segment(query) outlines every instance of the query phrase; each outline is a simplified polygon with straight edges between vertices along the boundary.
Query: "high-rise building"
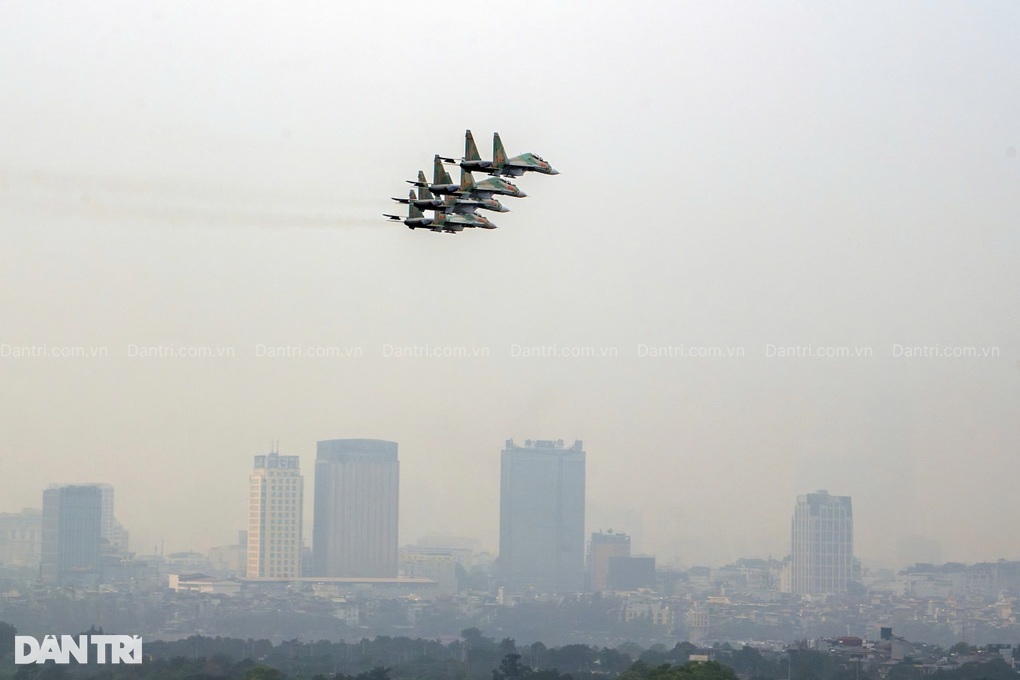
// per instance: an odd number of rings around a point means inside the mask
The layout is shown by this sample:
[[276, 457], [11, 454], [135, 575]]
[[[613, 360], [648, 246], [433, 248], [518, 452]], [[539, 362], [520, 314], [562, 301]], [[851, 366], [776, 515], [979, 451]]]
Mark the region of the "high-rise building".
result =
[[41, 510], [34, 508], [28, 508], [19, 513], [0, 513], [0, 564], [7, 566], [31, 566], [36, 567], [40, 564], [41, 550], [41, 535], [42, 517]]
[[592, 533], [589, 545], [588, 568], [591, 591], [598, 592], [607, 590], [610, 558], [617, 557], [630, 557], [631, 541], [627, 534], [615, 533], [611, 531]]
[[565, 449], [563, 440], [526, 440], [522, 447], [507, 439], [501, 458], [500, 536], [499, 572], [504, 586], [511, 588], [532, 587], [541, 591], [580, 591], [584, 581], [585, 537], [585, 454], [580, 440]]
[[318, 442], [315, 478], [313, 545], [314, 575], [325, 577], [374, 577], [395, 578], [398, 574], [398, 533], [399, 477], [398, 446], [395, 442], [370, 439], [336, 439]]
[[108, 484], [95, 484], [100, 488], [102, 497], [101, 536], [104, 542], [105, 551], [113, 554], [129, 552], [129, 534], [122, 524], [116, 518], [114, 508], [114, 488]]
[[54, 485], [43, 491], [40, 574], [44, 581], [56, 584], [80, 584], [94, 585], [101, 577], [103, 493], [100, 485]]
[[826, 490], [798, 496], [792, 523], [792, 539], [790, 587], [794, 594], [837, 594], [846, 592], [848, 583], [852, 580], [854, 567], [853, 548], [853, 528], [851, 498], [847, 496], [830, 496]]
[[299, 456], [285, 456], [273, 453], [254, 456], [254, 468], [250, 476], [249, 519], [246, 574], [248, 578], [301, 577], [301, 566], [303, 499], [303, 480], [299, 467]]

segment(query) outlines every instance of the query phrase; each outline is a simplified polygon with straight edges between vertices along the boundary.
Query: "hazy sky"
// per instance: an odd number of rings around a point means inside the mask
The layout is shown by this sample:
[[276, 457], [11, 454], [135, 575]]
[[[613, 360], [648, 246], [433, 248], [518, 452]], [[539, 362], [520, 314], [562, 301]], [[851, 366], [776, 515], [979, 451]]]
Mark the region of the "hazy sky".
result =
[[[525, 2], [477, 3], [43, 2], [6, 0], [0, 8], [0, 512], [40, 505], [43, 487], [52, 482], [111, 482], [135, 551], [203, 549], [233, 542], [244, 525], [251, 460], [278, 440], [280, 453], [300, 455], [306, 474], [307, 538], [316, 440], [375, 436], [400, 444], [402, 543], [433, 531], [478, 537], [493, 551], [498, 543], [499, 452], [506, 438], [583, 439], [588, 456], [589, 528], [633, 532], [638, 550], [678, 564], [720, 564], [739, 556], [785, 556], [795, 496], [819, 489], [853, 497], [858, 555], [870, 563], [896, 565], [898, 539], [916, 534], [940, 540], [945, 560], [1020, 559], [1012, 527], [1020, 513], [1020, 265], [1020, 6], [1010, 2], [720, 3]], [[449, 235], [409, 230], [381, 219], [435, 154], [460, 155], [468, 127], [487, 158], [497, 130], [510, 153], [539, 152], [563, 174], [520, 178], [529, 198], [505, 201], [513, 212], [491, 216], [500, 229]], [[280, 346], [339, 348], [332, 358], [264, 356]], [[652, 356], [654, 347], [719, 348], [717, 357]], [[171, 345], [174, 353], [209, 347], [213, 357], [141, 356]], [[104, 357], [26, 356], [72, 347]], [[971, 351], [978, 356], [909, 356], [906, 348], [937, 347], [926, 354]], [[847, 348], [845, 357], [803, 356], [830, 347]]]

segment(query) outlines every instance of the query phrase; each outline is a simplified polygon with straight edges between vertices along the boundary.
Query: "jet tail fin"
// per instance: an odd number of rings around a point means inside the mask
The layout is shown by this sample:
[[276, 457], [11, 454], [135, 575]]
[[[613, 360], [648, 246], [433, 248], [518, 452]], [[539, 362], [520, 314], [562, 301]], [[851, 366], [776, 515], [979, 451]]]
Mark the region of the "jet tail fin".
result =
[[419, 171], [418, 176], [418, 198], [421, 200], [431, 200], [433, 196], [432, 192], [429, 190], [427, 181], [423, 171]]
[[470, 130], [467, 130], [465, 137], [465, 152], [464, 156], [465, 160], [477, 161], [482, 159], [481, 158], [476, 145], [472, 134]]
[[434, 184], [452, 184], [452, 179], [451, 177], [443, 165], [442, 159], [439, 155], [435, 155], [434, 160]]
[[409, 180], [405, 180], [407, 183], [417, 187], [426, 186], [428, 185], [424, 172], [419, 170], [418, 172], [417, 181]]
[[503, 146], [498, 132], [494, 132], [493, 137], [493, 164], [498, 166], [507, 162], [507, 156]]
[[461, 180], [460, 187], [462, 191], [472, 191], [475, 187], [475, 183], [472, 176], [470, 172], [461, 168]]
[[408, 204], [409, 208], [408, 213], [408, 217], [412, 219], [415, 218], [420, 218], [424, 216], [422, 211], [414, 205], [415, 194], [413, 190], [409, 192], [409, 200]]

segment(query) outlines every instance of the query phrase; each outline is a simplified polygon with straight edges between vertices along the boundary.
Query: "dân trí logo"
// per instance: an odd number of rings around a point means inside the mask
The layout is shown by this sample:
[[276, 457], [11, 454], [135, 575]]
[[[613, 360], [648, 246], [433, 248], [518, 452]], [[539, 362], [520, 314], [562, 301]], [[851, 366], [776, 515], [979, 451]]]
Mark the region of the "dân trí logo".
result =
[[30, 636], [15, 636], [15, 664], [39, 664], [51, 661], [57, 664], [69, 664], [73, 658], [77, 663], [86, 664], [90, 662], [90, 655], [96, 664], [141, 664], [142, 658], [142, 637], [127, 635], [84, 634], [79, 636], [63, 635], [59, 636], [47, 635], [41, 642]]

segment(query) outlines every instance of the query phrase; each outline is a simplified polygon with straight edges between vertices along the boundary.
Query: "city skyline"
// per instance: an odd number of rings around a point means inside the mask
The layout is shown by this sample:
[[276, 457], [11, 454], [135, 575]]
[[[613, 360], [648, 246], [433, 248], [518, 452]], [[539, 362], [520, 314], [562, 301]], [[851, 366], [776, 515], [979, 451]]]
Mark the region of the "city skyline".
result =
[[[848, 553], [851, 563], [855, 558], [853, 551], [853, 522], [849, 496], [830, 496], [825, 490], [812, 493], [797, 495], [793, 523], [793, 531], [788, 535], [786, 551], [767, 554], [770, 559], [777, 556], [792, 559], [794, 554], [798, 554], [797, 539], [801, 538], [800, 561], [802, 566], [799, 571], [791, 565], [791, 579], [803, 581], [815, 578], [807, 575], [806, 555], [815, 549], [807, 547], [803, 540], [807, 529], [804, 523], [798, 532], [798, 519], [811, 504], [808, 500], [813, 499], [818, 506], [820, 498], [823, 505], [835, 503], [841, 508], [837, 514], [848, 524], [850, 536]], [[144, 549], [139, 550], [127, 544], [128, 530], [114, 515], [113, 507], [114, 489], [109, 483], [85, 483], [61, 484], [52, 483], [48, 485], [47, 490], [69, 487], [95, 487], [101, 493], [101, 539], [117, 551], [147, 554]], [[925, 563], [941, 564], [959, 560], [932, 559], [941, 551], [941, 543], [937, 538], [912, 535], [899, 537], [897, 541], [900, 557], [898, 562], [891, 563], [871, 561], [865, 558], [858, 560], [865, 566], [903, 568]], [[385, 456], [395, 456], [397, 443], [384, 440], [362, 439], [319, 440], [318, 450], [325, 453], [325, 458], [334, 457], [344, 458], [351, 454], [357, 459], [359, 453], [370, 456], [381, 453]], [[270, 460], [283, 461], [276, 466], [291, 468], [285, 472], [296, 473], [300, 481], [300, 455], [280, 456], [276, 451], [266, 455], [255, 455], [255, 471], [250, 474], [251, 481], [247, 503], [249, 509], [247, 531], [250, 538], [255, 525], [253, 518], [257, 515], [255, 510], [263, 499], [261, 479], [256, 480], [256, 473], [263, 467], [270, 466]], [[305, 549], [312, 548], [310, 565], [315, 565], [314, 542], [309, 543], [312, 533], [305, 533], [300, 527], [307, 524], [306, 516], [310, 513], [314, 523], [315, 501], [306, 502], [301, 491], [303, 485], [298, 484], [298, 498], [286, 501], [294, 504], [295, 510], [299, 504], [302, 510], [297, 523], [299, 533], [304, 539], [303, 545]], [[26, 507], [19, 513], [0, 509], [0, 517], [9, 519], [13, 538], [27, 520], [31, 525], [31, 516], [41, 515], [41, 508]], [[513, 445], [513, 440], [507, 440], [506, 446], [511, 446], [510, 450], [527, 451], [541, 450], [545, 447], [552, 451], [562, 450], [563, 440], [527, 440], [524, 446]], [[389, 541], [390, 545], [383, 551], [396, 556], [398, 547], [410, 546], [418, 539], [442, 534], [440, 527], [431, 526], [425, 529], [424, 533], [413, 537], [399, 538], [395, 541]], [[668, 556], [655, 555], [661, 565], [669, 567], [720, 566], [725, 563], [713, 564], [707, 561], [692, 561], [688, 563], [669, 562]], [[616, 535], [610, 527], [608, 534], [593, 530], [591, 524], [585, 521], [586, 536], [626, 537], [628, 555], [631, 540], [626, 531], [620, 531]], [[249, 565], [259, 549], [249, 539], [247, 550]], [[766, 558], [765, 554], [749, 552], [745, 554], [737, 555], [731, 560], [747, 558]], [[586, 547], [584, 569], [589, 568], [588, 559], [591, 555], [591, 542], [585, 541]], [[491, 550], [486, 544], [484, 537], [466, 536], [464, 538], [482, 541], [482, 551], [487, 552]], [[816, 588], [801, 585], [797, 587], [801, 593], [818, 592]], [[224, 544], [211, 545], [202, 552], [230, 547]], [[158, 547], [149, 554], [160, 554], [165, 547]], [[327, 478], [332, 476], [328, 473], [323, 475], [324, 487], [328, 485]], [[825, 515], [827, 520], [837, 521], [838, 517]], [[18, 552], [18, 548], [15, 541], [9, 549]], [[399, 497], [399, 472], [395, 483]], [[641, 551], [643, 557], [655, 554], [648, 551]], [[626, 521], [615, 523], [621, 527], [626, 527]], [[568, 450], [573, 450], [580, 445], [578, 441]], [[393, 486], [394, 480], [392, 479], [383, 486]], [[393, 511], [386, 511], [383, 515], [393, 516]], [[312, 571], [321, 570], [319, 566], [311, 566]], [[365, 576], [365, 572], [351, 575]], [[990, 561], [973, 559], [973, 562]], [[396, 573], [391, 568], [386, 573]], [[503, 455], [509, 450], [504, 446]], [[490, 552], [498, 555], [498, 549]], [[1002, 556], [993, 559], [1008, 559]], [[356, 477], [350, 477], [349, 484]], [[793, 542], [788, 539], [792, 534]], [[256, 488], [261, 492], [256, 494]], [[793, 575], [800, 572], [800, 576]], [[496, 542], [498, 548], [498, 535]]]

